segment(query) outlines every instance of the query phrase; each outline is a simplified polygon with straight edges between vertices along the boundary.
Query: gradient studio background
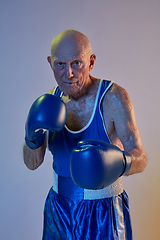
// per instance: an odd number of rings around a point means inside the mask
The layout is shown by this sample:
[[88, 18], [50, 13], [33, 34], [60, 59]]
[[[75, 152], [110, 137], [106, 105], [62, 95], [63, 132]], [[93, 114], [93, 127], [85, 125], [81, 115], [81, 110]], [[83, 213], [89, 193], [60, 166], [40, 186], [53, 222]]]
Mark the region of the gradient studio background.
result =
[[154, 0], [60, 0], [33, 0], [22, 1], [18, 0], [0, 0], [0, 93], [1, 101], [0, 114], [0, 131], [1, 135], [0, 152], [0, 239], [5, 240], [40, 240], [42, 235], [43, 209], [46, 196], [52, 184], [52, 157], [48, 151], [44, 163], [37, 171], [29, 171], [23, 163], [22, 150], [24, 138], [24, 126], [27, 114], [32, 103], [35, 99], [56, 85], [49, 65], [46, 58], [50, 53], [50, 45], [54, 36], [66, 29], [77, 29], [88, 36], [92, 44], [93, 52], [97, 54], [96, 64], [92, 73], [95, 77], [111, 79], [126, 88], [133, 102], [144, 147], [148, 157], [148, 165], [145, 171], [141, 174], [123, 178], [124, 187], [129, 195], [134, 238], [134, 240], [160, 240], [159, 230], [160, 222], [160, 152], [160, 98], [159, 94], [160, 88], [160, 0]]

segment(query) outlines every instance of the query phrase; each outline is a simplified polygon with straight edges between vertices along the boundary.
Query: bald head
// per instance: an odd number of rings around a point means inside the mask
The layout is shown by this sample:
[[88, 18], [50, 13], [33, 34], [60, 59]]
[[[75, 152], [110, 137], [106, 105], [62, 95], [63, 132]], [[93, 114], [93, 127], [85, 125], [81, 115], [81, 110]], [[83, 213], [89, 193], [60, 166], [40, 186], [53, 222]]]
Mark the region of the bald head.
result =
[[68, 54], [71, 52], [76, 54], [80, 52], [84, 54], [88, 54], [90, 56], [92, 52], [90, 43], [88, 39], [85, 35], [78, 31], [74, 30], [66, 30], [57, 35], [53, 40], [51, 46], [51, 54], [52, 60], [56, 55], [57, 53], [64, 54]]

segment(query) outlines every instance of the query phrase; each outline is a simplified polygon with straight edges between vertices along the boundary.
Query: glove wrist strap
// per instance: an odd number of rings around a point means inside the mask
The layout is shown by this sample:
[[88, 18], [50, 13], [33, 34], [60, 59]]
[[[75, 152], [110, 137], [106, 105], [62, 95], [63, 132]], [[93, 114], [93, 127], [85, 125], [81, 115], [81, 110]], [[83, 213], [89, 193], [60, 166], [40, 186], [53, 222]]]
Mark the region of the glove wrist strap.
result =
[[45, 133], [41, 134], [39, 138], [34, 141], [29, 140], [27, 136], [25, 136], [25, 141], [28, 147], [32, 149], [36, 149], [43, 145], [45, 138]]
[[124, 171], [122, 172], [121, 176], [126, 174], [130, 169], [132, 162], [132, 158], [130, 154], [128, 152], [124, 151], [123, 152], [122, 151], [125, 163]]

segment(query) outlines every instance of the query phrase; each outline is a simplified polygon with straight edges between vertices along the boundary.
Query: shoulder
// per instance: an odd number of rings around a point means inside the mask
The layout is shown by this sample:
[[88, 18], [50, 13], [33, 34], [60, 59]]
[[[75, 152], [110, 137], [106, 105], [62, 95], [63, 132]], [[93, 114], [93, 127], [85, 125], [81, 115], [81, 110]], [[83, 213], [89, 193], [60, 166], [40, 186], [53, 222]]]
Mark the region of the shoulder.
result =
[[128, 93], [124, 88], [115, 83], [113, 83], [113, 84], [107, 93], [104, 98], [104, 101], [109, 101], [113, 104], [124, 103], [130, 102], [131, 101]]
[[55, 87], [46, 92], [46, 94], [53, 94], [53, 92], [55, 88]]
[[115, 83], [114, 82], [106, 95], [105, 94], [105, 99], [109, 98], [113, 103], [116, 101], [121, 101], [125, 100], [123, 101], [130, 99], [128, 92], [122, 87]]
[[107, 109], [111, 109], [113, 114], [123, 114], [124, 112], [128, 112], [132, 110], [133, 108], [133, 106], [131, 100], [127, 91], [122, 87], [115, 83], [113, 83], [113, 84], [107, 93], [108, 94], [105, 94], [103, 102], [103, 105], [104, 111], [106, 107]]

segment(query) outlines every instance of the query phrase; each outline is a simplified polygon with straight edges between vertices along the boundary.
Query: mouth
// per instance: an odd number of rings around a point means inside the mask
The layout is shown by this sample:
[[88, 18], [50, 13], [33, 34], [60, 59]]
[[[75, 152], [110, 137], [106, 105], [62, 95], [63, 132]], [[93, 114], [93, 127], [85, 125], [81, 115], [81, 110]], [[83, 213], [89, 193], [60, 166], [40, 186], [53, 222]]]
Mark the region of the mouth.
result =
[[77, 83], [77, 81], [72, 82], [74, 81], [70, 82], [64, 82], [64, 84], [69, 85], [73, 85]]

